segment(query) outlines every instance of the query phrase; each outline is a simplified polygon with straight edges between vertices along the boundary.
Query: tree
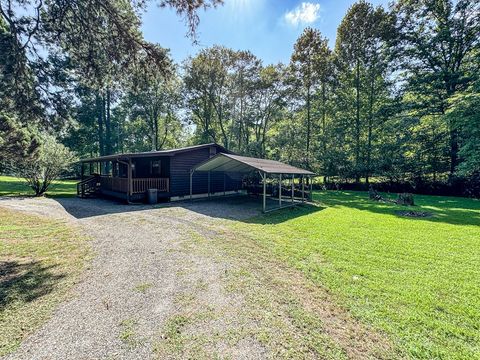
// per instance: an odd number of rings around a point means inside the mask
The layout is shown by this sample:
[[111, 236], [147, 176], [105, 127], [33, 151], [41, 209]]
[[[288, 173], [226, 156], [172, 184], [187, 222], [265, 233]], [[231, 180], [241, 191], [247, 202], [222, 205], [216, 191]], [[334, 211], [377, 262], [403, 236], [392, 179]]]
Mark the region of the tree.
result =
[[230, 133], [232, 137], [230, 141], [235, 140], [235, 144], [230, 146], [240, 152], [249, 153], [250, 149], [250, 142], [256, 121], [255, 117], [255, 102], [257, 90], [260, 81], [261, 61], [249, 51], [239, 51], [237, 52], [232, 52], [231, 61], [231, 66], [229, 70], [230, 86], [229, 90], [231, 101], [230, 103], [232, 120]]
[[230, 136], [228, 132], [230, 116], [229, 110], [230, 92], [231, 87], [230, 82], [229, 72], [234, 54], [233, 50], [218, 46], [203, 50], [196, 57], [188, 59], [185, 63], [184, 68], [185, 74], [184, 79], [186, 104], [191, 113], [190, 119], [197, 127], [197, 131], [200, 131], [199, 138], [202, 142], [207, 141], [220, 142], [228, 149]]
[[40, 139], [34, 134], [26, 128], [20, 125], [18, 121], [3, 112], [0, 112], [0, 161], [4, 164], [8, 162], [13, 164], [23, 159], [31, 159], [36, 157], [40, 144]]
[[[419, 0], [415, 1], [407, 0], [399, 0], [394, 7], [399, 36], [398, 41], [398, 59], [404, 59], [399, 66], [407, 71], [408, 91], [414, 95], [412, 104], [420, 115], [441, 115], [444, 120], [448, 121], [448, 117], [443, 116], [448, 110], [450, 104], [448, 100], [458, 92], [466, 89], [473, 79], [468, 75], [479, 71], [480, 62], [471, 55], [477, 53], [480, 45], [480, 2], [472, 0], [459, 0], [455, 2], [451, 0]], [[459, 146], [458, 129], [453, 123], [448, 123], [449, 137], [450, 175], [454, 175], [458, 162], [458, 150]], [[472, 72], [468, 72], [470, 65], [477, 69]]]
[[[379, 111], [380, 99], [388, 97], [388, 86], [386, 79], [389, 68], [389, 59], [387, 45], [393, 33], [393, 23], [391, 18], [382, 7], [375, 8], [370, 4], [362, 0], [351, 6], [338, 29], [335, 51], [342, 85], [354, 88], [353, 108], [349, 111], [353, 118], [354, 168], [355, 178], [358, 183], [361, 175], [365, 175], [367, 183], [372, 172], [372, 153], [374, 130], [378, 127], [379, 123], [376, 118]], [[348, 89], [344, 94], [349, 97]]]
[[140, 61], [131, 76], [126, 80], [131, 83], [126, 96], [125, 101], [129, 108], [128, 115], [131, 119], [143, 119], [146, 123], [148, 127], [151, 140], [151, 150], [160, 150], [166, 145], [174, 145], [178, 144], [177, 140], [182, 130], [182, 126], [175, 114], [181, 103], [180, 91], [181, 89], [180, 79], [175, 75], [175, 69], [172, 64], [167, 76], [160, 73], [156, 67], [151, 67], [148, 62]]
[[480, 80], [477, 79], [466, 91], [458, 93], [450, 99], [450, 105], [447, 114], [449, 121], [455, 128], [462, 140], [459, 151], [459, 156], [461, 161], [458, 167], [460, 175], [469, 176], [476, 174], [480, 174], [480, 86]]
[[[119, 74], [124, 74], [136, 60], [139, 54], [143, 54], [160, 69], [165, 68], [166, 54], [162, 49], [144, 40], [140, 30], [140, 15], [150, 1], [89, 0], [85, 1], [71, 0], [0, 0], [0, 33], [8, 29], [10, 45], [7, 52], [1, 54], [9, 59], [9, 64], [20, 64], [9, 69], [10, 76], [15, 79], [14, 96], [18, 104], [23, 97], [37, 95], [42, 104], [41, 111], [44, 119], [57, 119], [56, 127], [67, 125], [68, 119], [64, 116], [72, 87], [65, 83], [57, 84], [61, 70], [65, 70], [61, 76], [72, 77], [72, 81], [92, 82], [92, 88], [98, 92], [98, 110], [99, 132], [105, 127], [105, 133], [98, 133], [102, 143], [99, 150], [102, 154], [111, 152], [109, 139], [110, 129], [110, 109], [112, 83]], [[175, 9], [179, 15], [185, 18], [189, 28], [189, 35], [194, 37], [199, 20], [196, 11], [221, 4], [221, 0], [157, 0], [158, 5]], [[60, 58], [64, 63], [73, 62], [72, 66], [67, 69], [51, 69], [52, 58]], [[32, 121], [32, 117], [20, 116], [20, 120]], [[34, 91], [24, 92], [23, 89], [33, 87]], [[48, 123], [43, 126], [52, 129], [52, 124]], [[107, 109], [104, 113], [102, 107]]]
[[316, 127], [317, 123], [312, 117], [312, 99], [313, 95], [317, 90], [319, 82], [319, 75], [318, 71], [324, 67], [317, 62], [323, 61], [328, 54], [327, 40], [321, 37], [320, 31], [310, 28], [306, 28], [296, 42], [294, 46], [294, 51], [291, 58], [292, 81], [296, 98], [300, 101], [299, 106], [305, 113], [305, 167], [311, 168], [310, 160], [311, 156], [312, 127]]
[[253, 156], [263, 157], [267, 157], [267, 146], [271, 144], [269, 136], [272, 128], [282, 117], [286, 103], [284, 99], [285, 88], [283, 79], [287, 70], [280, 64], [275, 66], [271, 65], [261, 68], [259, 72], [259, 78], [254, 90], [254, 94], [249, 94], [252, 98], [253, 108], [253, 128], [254, 138], [253, 142], [248, 150]]
[[31, 69], [28, 68], [26, 52], [21, 49], [19, 44], [11, 32], [10, 27], [2, 17], [0, 17], [0, 108], [6, 117], [8, 113], [10, 117], [15, 117], [17, 121], [24, 125], [29, 121], [33, 123], [37, 123], [41, 121], [43, 116], [43, 109], [37, 92], [35, 88], [36, 84]]
[[56, 139], [50, 135], [42, 135], [42, 143], [39, 150], [38, 156], [34, 158], [24, 158], [15, 165], [17, 175], [24, 178], [29, 186], [34, 190], [36, 196], [41, 196], [46, 192], [54, 180], [58, 178], [64, 171], [68, 170], [76, 158], [72, 152], [62, 144], [58, 143]]

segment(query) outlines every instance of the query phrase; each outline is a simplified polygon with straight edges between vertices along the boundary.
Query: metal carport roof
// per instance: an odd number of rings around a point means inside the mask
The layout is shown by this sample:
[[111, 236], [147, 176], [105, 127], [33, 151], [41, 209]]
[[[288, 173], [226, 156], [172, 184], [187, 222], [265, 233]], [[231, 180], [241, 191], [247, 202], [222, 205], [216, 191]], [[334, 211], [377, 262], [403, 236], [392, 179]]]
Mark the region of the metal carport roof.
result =
[[218, 153], [218, 154], [198, 165], [192, 168], [192, 171], [211, 172], [230, 172], [247, 173], [256, 170], [268, 174], [279, 174], [302, 175], [315, 175], [313, 172], [282, 163], [278, 161], [255, 158], [236, 155], [223, 153]]

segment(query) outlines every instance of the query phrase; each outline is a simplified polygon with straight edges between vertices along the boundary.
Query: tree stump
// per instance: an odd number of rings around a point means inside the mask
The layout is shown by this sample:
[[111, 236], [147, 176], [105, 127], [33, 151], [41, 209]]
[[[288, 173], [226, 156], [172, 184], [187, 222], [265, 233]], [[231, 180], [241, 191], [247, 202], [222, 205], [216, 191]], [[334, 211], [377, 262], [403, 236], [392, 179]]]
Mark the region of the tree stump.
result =
[[370, 185], [369, 188], [369, 198], [372, 200], [378, 201], [382, 200], [381, 194], [380, 196], [377, 191], [374, 189], [372, 185]]
[[398, 197], [396, 201], [397, 204], [408, 206], [413, 206], [414, 204], [414, 199], [413, 194], [409, 193], [400, 193], [402, 194], [398, 194]]

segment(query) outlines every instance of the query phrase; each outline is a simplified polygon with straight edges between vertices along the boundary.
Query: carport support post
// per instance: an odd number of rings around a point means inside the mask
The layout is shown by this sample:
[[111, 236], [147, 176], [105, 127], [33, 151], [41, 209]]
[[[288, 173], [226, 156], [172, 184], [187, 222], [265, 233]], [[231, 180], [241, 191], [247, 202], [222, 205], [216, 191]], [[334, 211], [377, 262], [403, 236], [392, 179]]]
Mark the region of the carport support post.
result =
[[305, 200], [304, 194], [305, 192], [305, 178], [303, 174], [301, 179], [302, 185], [302, 204]]
[[133, 194], [133, 182], [132, 177], [133, 179], [132, 164], [132, 160], [133, 159], [129, 158], [128, 169], [128, 195], [127, 199], [129, 199], [129, 196]]
[[279, 174], [279, 205], [281, 208], [282, 204], [282, 176], [283, 175]]
[[266, 210], [266, 173], [260, 173], [261, 178], [262, 176], [263, 186], [263, 211], [265, 214]]
[[294, 202], [294, 174], [292, 174], [291, 181], [291, 199], [293, 205]]

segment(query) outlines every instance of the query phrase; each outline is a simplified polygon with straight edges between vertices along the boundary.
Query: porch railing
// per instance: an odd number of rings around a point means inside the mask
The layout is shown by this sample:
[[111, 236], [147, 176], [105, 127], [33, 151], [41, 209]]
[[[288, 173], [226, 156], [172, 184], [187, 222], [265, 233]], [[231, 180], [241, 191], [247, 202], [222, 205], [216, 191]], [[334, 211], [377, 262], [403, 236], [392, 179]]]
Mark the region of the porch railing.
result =
[[134, 178], [132, 183], [133, 189], [133, 193], [144, 193], [148, 189], [156, 189], [160, 192], [169, 192], [169, 178]]
[[[132, 178], [132, 193], [144, 193], [148, 189], [156, 189], [160, 192], [169, 192], [169, 178]], [[107, 176], [102, 176], [100, 179], [100, 185], [101, 189], [120, 192], [127, 193], [129, 185], [128, 182], [128, 178], [113, 177]]]

